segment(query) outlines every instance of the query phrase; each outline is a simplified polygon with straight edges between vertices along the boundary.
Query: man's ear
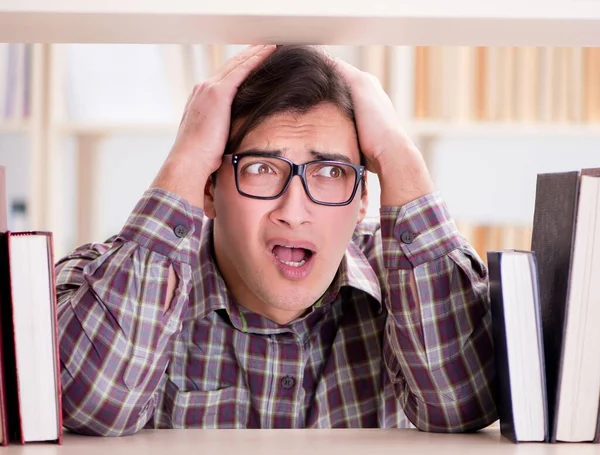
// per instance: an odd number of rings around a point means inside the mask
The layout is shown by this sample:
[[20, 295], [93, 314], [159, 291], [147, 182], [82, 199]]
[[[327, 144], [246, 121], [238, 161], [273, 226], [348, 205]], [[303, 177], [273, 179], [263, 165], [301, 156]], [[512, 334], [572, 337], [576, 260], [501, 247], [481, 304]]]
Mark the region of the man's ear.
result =
[[[366, 216], [368, 208], [368, 192], [367, 175], [366, 171], [364, 177], [364, 187], [362, 190], [360, 205], [357, 224], [360, 224]], [[359, 185], [362, 187], [362, 183]]]
[[212, 174], [208, 179], [205, 185], [204, 192], [204, 210], [205, 214], [208, 218], [213, 219], [216, 217], [215, 199], [214, 195], [215, 189], [215, 184], [213, 183], [213, 179]]

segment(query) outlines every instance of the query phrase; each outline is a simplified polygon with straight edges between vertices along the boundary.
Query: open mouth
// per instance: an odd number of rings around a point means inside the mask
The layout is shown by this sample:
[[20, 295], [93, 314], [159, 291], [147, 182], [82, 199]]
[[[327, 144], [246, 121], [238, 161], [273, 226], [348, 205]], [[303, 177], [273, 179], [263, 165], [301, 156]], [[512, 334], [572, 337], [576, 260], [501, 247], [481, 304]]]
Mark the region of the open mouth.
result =
[[273, 247], [272, 252], [277, 259], [277, 260], [286, 265], [292, 267], [299, 268], [305, 265], [312, 258], [315, 253], [313, 250], [306, 248], [287, 245], [280, 245], [278, 244]]

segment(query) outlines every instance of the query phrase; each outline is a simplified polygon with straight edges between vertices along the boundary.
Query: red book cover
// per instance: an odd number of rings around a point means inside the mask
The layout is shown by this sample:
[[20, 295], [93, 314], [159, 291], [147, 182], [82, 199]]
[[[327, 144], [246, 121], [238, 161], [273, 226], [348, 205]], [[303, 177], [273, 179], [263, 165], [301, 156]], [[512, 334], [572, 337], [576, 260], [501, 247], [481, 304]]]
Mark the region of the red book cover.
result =
[[[0, 427], [2, 434], [0, 445], [4, 446], [8, 445], [9, 439], [8, 421], [7, 416], [5, 373], [4, 368], [5, 362], [3, 353], [4, 347], [2, 328], [0, 330], [0, 421]], [[0, 259], [0, 270], [6, 270], [6, 264]], [[4, 299], [0, 289], [0, 307], [5, 304]], [[0, 327], [2, 327], [2, 318], [3, 316], [0, 310]], [[2, 286], [1, 282], [0, 286]]]
[[[0, 427], [2, 434], [0, 445], [5, 446], [8, 444], [9, 437], [7, 419], [6, 396], [5, 389], [6, 391], [4, 368], [5, 362], [3, 352], [3, 333], [0, 328], [0, 419]], [[2, 236], [7, 229], [8, 220], [7, 219], [7, 207], [8, 205], [6, 187], [6, 170], [4, 166], [0, 166], [0, 236]], [[4, 281], [8, 281], [8, 277], [5, 277], [3, 273], [0, 277], [0, 309], [5, 304], [2, 289], [4, 285]], [[0, 270], [4, 271], [8, 270], [8, 265], [3, 256], [0, 259]], [[2, 311], [0, 311], [0, 327], [2, 327]]]

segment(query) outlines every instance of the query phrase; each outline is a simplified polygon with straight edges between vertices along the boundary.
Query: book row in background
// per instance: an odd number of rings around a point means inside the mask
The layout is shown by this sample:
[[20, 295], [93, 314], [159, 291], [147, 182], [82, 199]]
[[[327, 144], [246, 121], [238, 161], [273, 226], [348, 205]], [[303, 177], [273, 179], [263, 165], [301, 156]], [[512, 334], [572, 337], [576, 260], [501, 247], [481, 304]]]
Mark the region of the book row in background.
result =
[[15, 232], [7, 231], [6, 188], [6, 168], [0, 165], [0, 445], [5, 446], [10, 443], [47, 442], [62, 443], [62, 406], [59, 362], [55, 283], [52, 233], [31, 231]]
[[[423, 46], [414, 48], [414, 119], [468, 121], [545, 122], [600, 122], [600, 48], [558, 47], [517, 47]], [[32, 64], [32, 44], [0, 44], [0, 120], [8, 121], [26, 118], [30, 115]], [[198, 45], [184, 51], [176, 46], [162, 46], [162, 64], [173, 83], [173, 97], [184, 103], [194, 82], [206, 78], [223, 63], [218, 47]], [[190, 55], [179, 55], [189, 51]], [[192, 74], [194, 80], [187, 80]]]
[[487, 255], [490, 280], [490, 292], [497, 378], [497, 398], [502, 434], [515, 442], [528, 441], [559, 442], [600, 442], [600, 254], [600, 168], [577, 171], [541, 174], [537, 176], [531, 249], [525, 251], [513, 250], [488, 251]]
[[9, 121], [16, 121], [27, 118], [30, 116], [31, 98], [32, 54], [34, 45], [30, 44], [14, 43], [16, 44], [0, 44], [0, 120]]
[[414, 118], [419, 119], [430, 119], [439, 120], [535, 123], [554, 122], [600, 122], [600, 48], [546, 47], [464, 47], [439, 46], [435, 47], [417, 47], [415, 53], [415, 89]]

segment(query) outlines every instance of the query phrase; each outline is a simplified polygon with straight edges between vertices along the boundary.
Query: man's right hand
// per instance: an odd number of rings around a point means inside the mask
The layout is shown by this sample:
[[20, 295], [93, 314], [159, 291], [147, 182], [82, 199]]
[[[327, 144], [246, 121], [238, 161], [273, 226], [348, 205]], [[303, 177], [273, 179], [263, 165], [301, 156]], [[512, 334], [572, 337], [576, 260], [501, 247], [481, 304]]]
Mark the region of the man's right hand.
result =
[[220, 167], [225, 147], [229, 136], [231, 119], [231, 105], [239, 87], [249, 74], [261, 64], [276, 49], [275, 45], [250, 46], [226, 62], [224, 66], [211, 78], [196, 85], [188, 99], [174, 144], [168, 156], [151, 186], [164, 189], [179, 195], [186, 199], [193, 205], [203, 208], [204, 187], [210, 175]]

